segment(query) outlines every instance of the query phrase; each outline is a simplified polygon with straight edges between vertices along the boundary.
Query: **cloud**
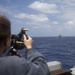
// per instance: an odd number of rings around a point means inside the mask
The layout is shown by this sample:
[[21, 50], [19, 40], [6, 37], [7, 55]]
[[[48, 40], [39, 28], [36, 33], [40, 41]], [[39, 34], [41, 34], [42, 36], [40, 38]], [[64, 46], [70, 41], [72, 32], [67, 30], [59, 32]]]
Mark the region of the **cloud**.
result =
[[56, 21], [53, 21], [52, 24], [56, 24], [54, 25], [60, 24]]
[[[59, 14], [57, 16], [60, 20], [59, 20], [61, 22], [61, 27], [59, 26], [57, 28], [59, 28], [59, 30], [62, 29], [63, 31], [70, 30], [70, 31], [75, 31], [75, 17], [74, 16], [75, 16], [75, 0], [52, 0], [52, 2], [58, 4], [60, 10], [61, 9], [61, 12], [60, 15]], [[48, 0], [47, 0], [48, 1]], [[60, 28], [59, 27], [60, 27]]]
[[0, 6], [0, 12], [8, 14], [13, 14], [13, 13], [10, 9], [10, 7], [5, 7], [1, 5]]
[[29, 19], [33, 21], [40, 22], [48, 21], [49, 20], [47, 16], [43, 14], [36, 15], [32, 14], [20, 13], [16, 15], [13, 16], [16, 18], [21, 19], [25, 19], [25, 18]]
[[42, 2], [36, 1], [34, 2], [27, 7], [40, 11], [44, 13], [54, 14], [55, 13], [59, 13], [59, 11], [57, 9], [57, 5], [55, 4], [50, 4]]
[[64, 0], [62, 1], [64, 5], [68, 7], [72, 7], [73, 8], [72, 6], [75, 6], [75, 0]]
[[64, 23], [64, 27], [69, 30], [73, 31], [75, 28], [75, 22], [71, 21], [67, 21], [69, 22]]
[[73, 24], [73, 21], [70, 21], [65, 24]]

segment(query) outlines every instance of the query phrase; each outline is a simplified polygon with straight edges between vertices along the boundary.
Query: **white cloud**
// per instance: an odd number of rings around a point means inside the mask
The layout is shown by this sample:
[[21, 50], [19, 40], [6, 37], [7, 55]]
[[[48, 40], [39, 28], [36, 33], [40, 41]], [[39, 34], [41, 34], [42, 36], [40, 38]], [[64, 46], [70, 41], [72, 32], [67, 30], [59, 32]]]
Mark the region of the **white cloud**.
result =
[[73, 24], [73, 21], [69, 21], [69, 22], [66, 23], [68, 24]]
[[65, 6], [67, 7], [71, 7], [74, 8], [71, 6], [75, 6], [75, 0], [64, 0], [62, 1]]
[[69, 21], [65, 23], [64, 24], [64, 28], [65, 28], [72, 31], [75, 29], [75, 23], [73, 21]]
[[59, 10], [58, 12], [56, 4], [50, 4], [42, 2], [36, 1], [35, 2], [29, 5], [28, 7], [42, 12], [45, 13], [54, 14], [55, 13], [59, 13]]
[[73, 6], [74, 5], [75, 7], [75, 0], [43, 0], [44, 2], [53, 3], [57, 3], [70, 6], [72, 5]]
[[56, 24], [54, 25], [60, 24], [56, 21], [53, 21], [52, 24]]
[[[75, 31], [75, 0], [56, 0], [58, 1], [54, 0], [53, 0], [54, 4], [55, 2], [58, 3], [59, 8], [61, 9], [62, 13], [59, 13], [61, 14], [56, 16], [59, 17], [59, 18], [62, 23], [61, 26], [62, 24], [61, 28], [64, 30], [62, 31], [66, 30]], [[58, 26], [58, 28], [59, 28], [59, 27]]]
[[71, 20], [71, 21], [75, 20], [75, 16], [74, 18], [75, 14], [75, 10], [64, 8], [63, 11], [63, 13], [61, 17], [59, 17], [65, 20], [69, 20], [67, 21]]
[[7, 14], [13, 14], [13, 13], [10, 9], [10, 7], [5, 7], [1, 5], [0, 6], [0, 12]]
[[[66, 30], [75, 31], [75, 17], [74, 16], [75, 16], [75, 10], [72, 9], [72, 7], [68, 7], [67, 5], [66, 8], [64, 7], [62, 16], [59, 17], [62, 18], [62, 20], [64, 20], [66, 23], [63, 23], [64, 27]], [[74, 7], [73, 8], [74, 8]]]
[[25, 18], [30, 19], [37, 22], [41, 22], [48, 21], [48, 17], [46, 15], [42, 14], [37, 15], [31, 14], [21, 13], [19, 14], [18, 14], [14, 16], [15, 18], [24, 19]]

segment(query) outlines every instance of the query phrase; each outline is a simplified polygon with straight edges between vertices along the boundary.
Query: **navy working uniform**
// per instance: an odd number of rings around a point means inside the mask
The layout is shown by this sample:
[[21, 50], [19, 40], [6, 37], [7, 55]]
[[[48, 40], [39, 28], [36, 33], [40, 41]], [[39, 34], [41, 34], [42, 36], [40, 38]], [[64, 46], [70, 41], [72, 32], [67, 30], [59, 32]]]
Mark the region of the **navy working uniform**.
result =
[[44, 57], [42, 54], [34, 50], [28, 50], [27, 54], [26, 52], [27, 57], [26, 61], [25, 59], [21, 57], [21, 58], [17, 56], [12, 56], [0, 57], [0, 75], [50, 75], [48, 67]]

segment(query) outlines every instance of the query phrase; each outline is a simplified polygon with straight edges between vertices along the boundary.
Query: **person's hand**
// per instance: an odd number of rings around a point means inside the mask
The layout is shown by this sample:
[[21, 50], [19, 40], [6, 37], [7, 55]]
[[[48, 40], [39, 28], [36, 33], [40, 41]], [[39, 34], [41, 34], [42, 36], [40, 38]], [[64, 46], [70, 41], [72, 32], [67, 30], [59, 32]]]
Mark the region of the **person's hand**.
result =
[[24, 44], [26, 48], [27, 49], [31, 49], [32, 47], [32, 38], [28, 36], [28, 38], [27, 40], [25, 35], [23, 35], [24, 39]]

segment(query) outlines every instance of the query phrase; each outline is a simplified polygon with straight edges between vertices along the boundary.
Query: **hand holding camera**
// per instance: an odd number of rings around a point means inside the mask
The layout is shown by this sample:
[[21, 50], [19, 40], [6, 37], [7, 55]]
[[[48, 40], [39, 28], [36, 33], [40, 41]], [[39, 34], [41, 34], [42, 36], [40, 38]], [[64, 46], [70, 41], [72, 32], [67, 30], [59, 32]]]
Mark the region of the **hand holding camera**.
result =
[[27, 40], [26, 37], [23, 33], [24, 40], [24, 44], [26, 47], [26, 49], [31, 49], [32, 47], [32, 38], [30, 37], [29, 36]]
[[8, 51], [7, 55], [17, 55], [18, 54], [17, 51], [20, 50], [21, 50], [25, 48], [27, 49], [25, 50], [33, 48], [32, 47], [32, 38], [27, 36], [26, 33], [27, 30], [28, 32], [28, 29], [22, 28], [19, 34], [18, 35], [14, 35], [12, 34], [11, 40], [11, 44], [9, 52]]

